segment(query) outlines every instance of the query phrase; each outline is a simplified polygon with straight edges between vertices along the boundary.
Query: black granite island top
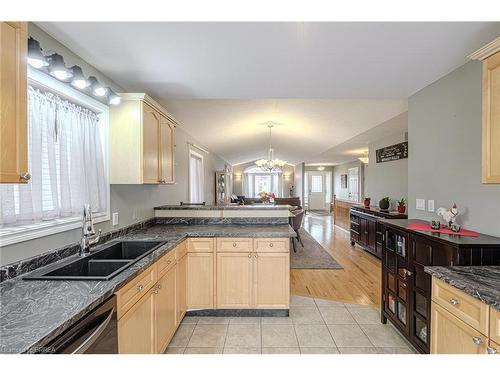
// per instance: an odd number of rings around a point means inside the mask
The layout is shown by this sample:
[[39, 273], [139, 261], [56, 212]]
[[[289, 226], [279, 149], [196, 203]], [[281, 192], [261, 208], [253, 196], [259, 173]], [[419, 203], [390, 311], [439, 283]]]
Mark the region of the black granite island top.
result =
[[500, 266], [457, 266], [449, 267], [429, 266], [424, 268], [427, 273], [441, 280], [479, 300], [499, 310], [500, 310]]
[[163, 245], [110, 280], [102, 281], [23, 280], [21, 276], [10, 279], [0, 283], [0, 353], [21, 353], [32, 352], [43, 346], [109, 297], [117, 290], [160, 258], [187, 237], [292, 237], [296, 234], [288, 224], [282, 225], [190, 225], [158, 225], [138, 230], [121, 237], [123, 239], [154, 239], [167, 241]]
[[294, 208], [294, 206], [286, 205], [262, 204], [245, 205], [231, 204], [226, 205], [166, 205], [155, 207], [154, 206], [154, 210], [220, 210], [222, 211], [233, 210], [290, 210]]

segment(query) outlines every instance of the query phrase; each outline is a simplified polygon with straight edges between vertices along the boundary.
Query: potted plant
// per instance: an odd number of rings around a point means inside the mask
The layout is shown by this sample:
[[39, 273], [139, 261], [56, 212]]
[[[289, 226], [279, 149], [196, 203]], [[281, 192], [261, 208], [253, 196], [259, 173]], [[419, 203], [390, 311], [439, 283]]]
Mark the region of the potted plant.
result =
[[388, 197], [383, 197], [379, 202], [379, 208], [384, 211], [385, 211], [389, 210], [390, 204], [390, 198]]
[[403, 196], [398, 202], [398, 206], [397, 209], [399, 213], [404, 214], [406, 210], [406, 200]]
[[365, 197], [364, 200], [364, 206], [365, 208], [369, 208], [370, 206], [371, 198], [369, 197]]

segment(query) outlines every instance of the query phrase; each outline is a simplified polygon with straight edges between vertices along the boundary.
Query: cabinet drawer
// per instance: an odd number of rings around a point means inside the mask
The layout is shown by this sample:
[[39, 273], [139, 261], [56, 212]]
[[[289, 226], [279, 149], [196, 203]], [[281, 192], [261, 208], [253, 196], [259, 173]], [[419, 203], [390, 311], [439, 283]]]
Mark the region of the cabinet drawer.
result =
[[157, 274], [156, 263], [143, 272], [115, 293], [117, 298], [118, 319], [130, 309], [142, 296], [146, 294], [151, 287], [157, 282]]
[[214, 239], [212, 238], [191, 238], [189, 239], [188, 240], [188, 252], [213, 252], [214, 248]]
[[500, 310], [490, 307], [490, 339], [496, 342], [496, 343], [500, 343]]
[[253, 251], [253, 243], [252, 238], [217, 238], [217, 252], [248, 252]]
[[432, 300], [449, 311], [461, 320], [468, 324], [483, 334], [488, 336], [489, 314], [489, 306], [442, 281], [434, 278], [432, 280]]
[[176, 259], [179, 260], [187, 254], [187, 241], [185, 240], [179, 244], [176, 248]]
[[157, 269], [158, 279], [162, 277], [166, 272], [176, 264], [176, 249], [172, 249], [155, 263], [157, 264]]
[[289, 245], [290, 241], [286, 238], [255, 238], [254, 241], [254, 250], [257, 252], [271, 252], [275, 253], [280, 252], [289, 252]]

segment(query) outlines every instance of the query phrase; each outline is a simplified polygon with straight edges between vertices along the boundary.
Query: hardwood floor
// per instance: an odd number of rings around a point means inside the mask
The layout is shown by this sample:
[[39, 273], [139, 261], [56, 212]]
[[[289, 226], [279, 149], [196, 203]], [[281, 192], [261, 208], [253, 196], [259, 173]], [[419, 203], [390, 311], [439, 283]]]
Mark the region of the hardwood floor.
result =
[[292, 269], [290, 278], [291, 286], [291, 293], [306, 296], [329, 299], [349, 303], [376, 306], [380, 306], [381, 276], [381, 261], [357, 246], [351, 247], [349, 237], [349, 233], [333, 226], [333, 216], [322, 216], [311, 214], [306, 214], [304, 222], [304, 227], [320, 244], [324, 246], [339, 263], [343, 266], [344, 270], [324, 270]]

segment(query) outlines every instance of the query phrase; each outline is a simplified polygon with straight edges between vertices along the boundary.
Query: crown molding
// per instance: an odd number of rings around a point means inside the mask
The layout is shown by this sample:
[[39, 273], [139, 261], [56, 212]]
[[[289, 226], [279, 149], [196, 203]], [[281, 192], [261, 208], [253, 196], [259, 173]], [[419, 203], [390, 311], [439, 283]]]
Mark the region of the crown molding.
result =
[[180, 124], [175, 117], [170, 113], [161, 105], [155, 100], [146, 93], [117, 93], [123, 100], [135, 100], [144, 101], [150, 105], [157, 110], [163, 113], [169, 120], [173, 122], [176, 127]]
[[500, 51], [500, 37], [496, 38], [496, 39], [482, 47], [476, 51], [467, 56], [468, 59], [473, 60], [483, 60], [496, 53]]

